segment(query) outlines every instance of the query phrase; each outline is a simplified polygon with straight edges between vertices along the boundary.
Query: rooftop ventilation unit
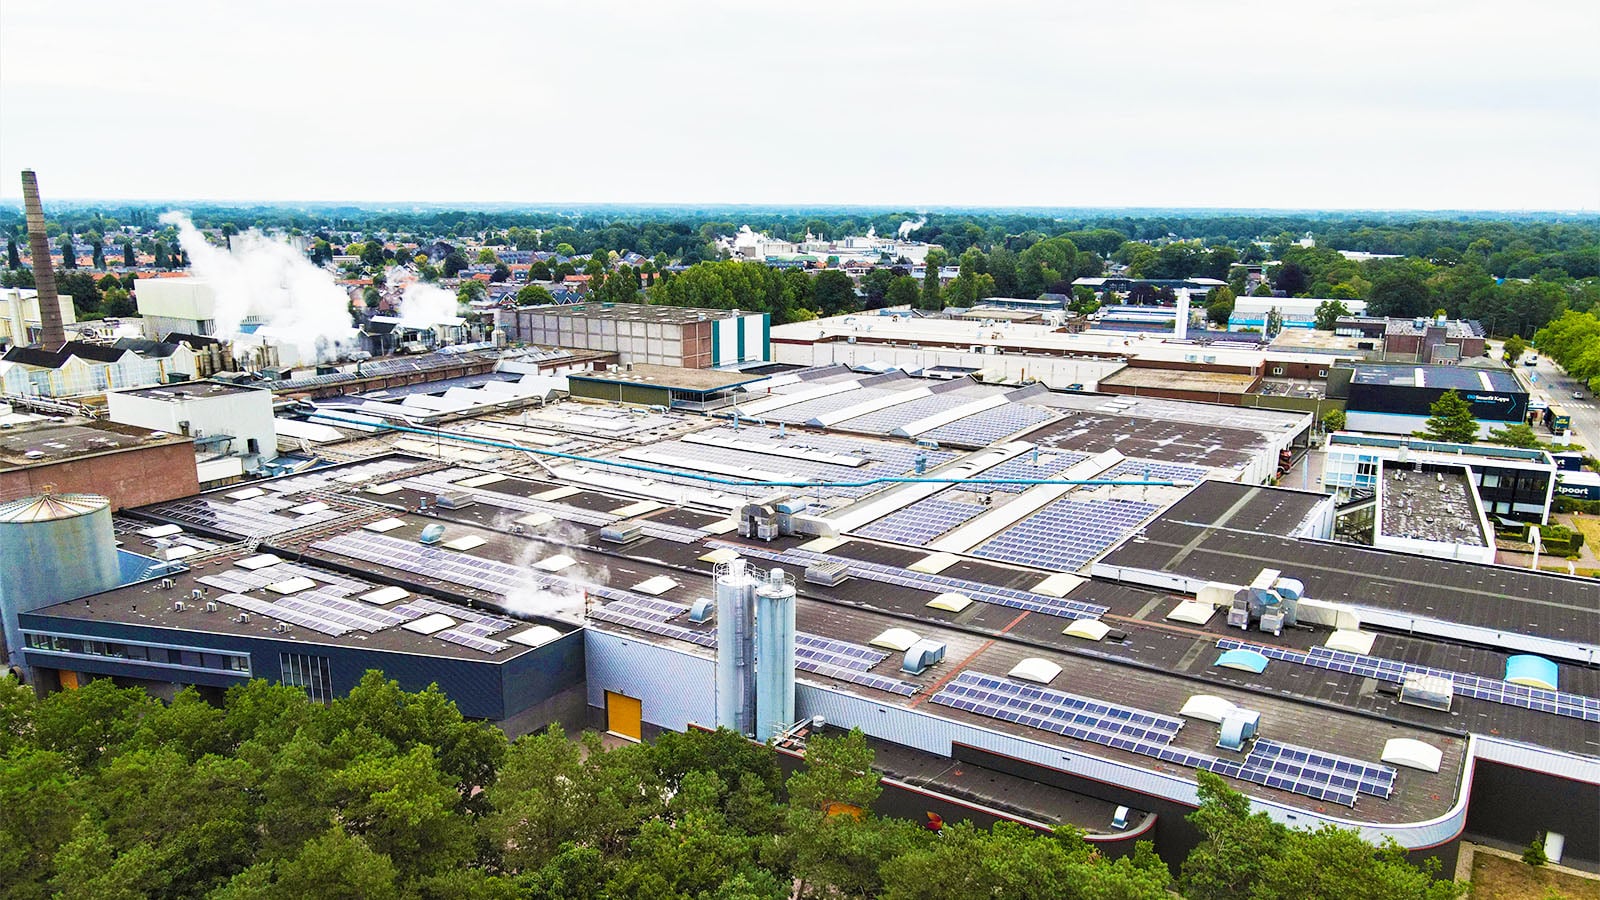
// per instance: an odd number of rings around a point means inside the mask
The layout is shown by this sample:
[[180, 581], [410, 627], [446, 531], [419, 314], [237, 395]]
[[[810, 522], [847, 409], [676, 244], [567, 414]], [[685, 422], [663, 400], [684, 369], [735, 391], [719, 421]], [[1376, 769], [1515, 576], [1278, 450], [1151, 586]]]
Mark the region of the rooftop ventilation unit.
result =
[[435, 499], [435, 505], [441, 508], [454, 510], [474, 505], [475, 501], [472, 496], [463, 492], [448, 492], [438, 494]]
[[442, 540], [445, 530], [444, 525], [435, 523], [425, 527], [419, 536], [419, 542], [426, 545], [438, 544]]
[[206, 613], [215, 613], [218, 609], [217, 603], [213, 601], [207, 601], [203, 608]]
[[174, 612], [181, 612], [186, 608], [184, 603], [181, 599], [177, 601], [174, 601], [172, 608]]
[[807, 567], [804, 574], [804, 579], [807, 583], [820, 585], [829, 587], [836, 586], [846, 580], [849, 576], [849, 565], [845, 562], [819, 562]]
[[924, 639], [918, 641], [906, 650], [900, 671], [913, 675], [920, 675], [930, 667], [944, 660], [947, 647], [944, 643], [929, 639]]
[[637, 540], [645, 536], [642, 525], [636, 523], [619, 523], [602, 527], [600, 531], [600, 537], [602, 541], [615, 544], [626, 544]]
[[159, 587], [164, 590], [169, 590], [175, 588], [175, 582], [171, 577], [160, 579]]
[[698, 598], [691, 606], [689, 617], [690, 621], [696, 623], [704, 623], [713, 619], [715, 612], [715, 604], [713, 598]]
[[1453, 696], [1453, 683], [1450, 678], [1418, 672], [1409, 672], [1404, 677], [1400, 691], [1400, 702], [1421, 707], [1447, 712], [1451, 707]]
[[1254, 737], [1259, 727], [1260, 712], [1241, 708], [1236, 708], [1224, 715], [1220, 725], [1220, 731], [1217, 746], [1224, 749], [1236, 751], [1242, 750], [1244, 742]]

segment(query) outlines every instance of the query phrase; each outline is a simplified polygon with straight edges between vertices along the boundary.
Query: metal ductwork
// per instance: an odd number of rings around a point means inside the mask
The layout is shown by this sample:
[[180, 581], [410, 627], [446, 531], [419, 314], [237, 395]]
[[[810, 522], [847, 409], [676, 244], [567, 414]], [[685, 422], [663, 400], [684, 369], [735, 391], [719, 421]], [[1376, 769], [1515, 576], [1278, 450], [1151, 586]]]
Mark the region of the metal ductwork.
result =
[[50, 255], [50, 248], [36, 176], [32, 169], [24, 169], [21, 173], [26, 222], [41, 324], [40, 344], [44, 349], [54, 350], [67, 342]]

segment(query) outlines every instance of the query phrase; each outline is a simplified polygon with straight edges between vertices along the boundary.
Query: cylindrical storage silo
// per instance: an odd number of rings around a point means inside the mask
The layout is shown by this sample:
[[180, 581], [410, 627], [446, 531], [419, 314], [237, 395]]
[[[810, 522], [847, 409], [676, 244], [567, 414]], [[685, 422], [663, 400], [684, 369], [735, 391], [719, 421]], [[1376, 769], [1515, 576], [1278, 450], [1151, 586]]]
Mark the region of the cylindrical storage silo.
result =
[[756, 589], [756, 739], [766, 741], [793, 724], [795, 719], [795, 679], [796, 635], [795, 584], [780, 568], [774, 568]]
[[119, 568], [109, 500], [96, 494], [47, 494], [0, 504], [0, 601], [7, 652], [13, 665], [22, 665], [19, 649], [23, 646], [18, 623], [18, 614], [112, 589], [119, 584]]
[[714, 575], [717, 645], [715, 696], [718, 727], [729, 728], [743, 735], [751, 735], [755, 729], [755, 698], [754, 597], [756, 581], [747, 571], [745, 560], [737, 558], [717, 568]]

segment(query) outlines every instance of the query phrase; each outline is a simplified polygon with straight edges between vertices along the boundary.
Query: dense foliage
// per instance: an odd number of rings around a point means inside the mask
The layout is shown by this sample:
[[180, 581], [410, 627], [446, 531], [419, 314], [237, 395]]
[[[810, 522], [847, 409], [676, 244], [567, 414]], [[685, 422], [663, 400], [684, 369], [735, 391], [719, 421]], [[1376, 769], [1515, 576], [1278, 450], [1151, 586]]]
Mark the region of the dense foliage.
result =
[[[221, 240], [250, 226], [307, 238], [310, 258], [326, 265], [339, 252], [359, 260], [345, 267], [349, 276], [380, 274], [388, 264], [415, 264], [425, 279], [452, 278], [475, 260], [492, 265], [484, 247], [547, 251], [560, 257], [537, 262], [531, 274], [537, 281], [587, 271], [601, 300], [764, 310], [779, 323], [885, 305], [966, 306], [990, 296], [1035, 297], [1044, 292], [1070, 293], [1072, 280], [1121, 264], [1133, 276], [1158, 279], [1204, 277], [1229, 280], [1232, 296], [1248, 294], [1244, 264], [1270, 263], [1265, 274], [1272, 290], [1291, 296], [1367, 301], [1374, 315], [1419, 316], [1442, 309], [1454, 317], [1481, 320], [1494, 334], [1532, 334], [1566, 310], [1593, 311], [1600, 302], [1600, 219], [1546, 214], [1463, 214], [1214, 212], [1151, 210], [958, 210], [921, 214], [900, 210], [578, 206], [542, 209], [514, 208], [393, 210], [327, 205], [302, 208], [209, 206], [190, 209], [197, 224]], [[877, 230], [935, 244], [933, 262], [959, 266], [960, 276], [945, 286], [930, 274], [914, 300], [907, 282], [888, 295], [894, 279], [910, 275], [900, 260], [883, 260], [884, 270], [847, 293], [840, 285], [809, 287], [783, 271], [771, 273], [695, 266], [718, 263], [717, 238], [734, 235], [743, 224], [782, 239], [837, 238]], [[161, 206], [113, 204], [52, 207], [49, 231], [64, 248], [77, 239], [73, 260], [99, 270], [113, 264], [177, 268], [184, 262], [172, 228], [157, 221]], [[8, 233], [8, 260], [0, 282], [26, 286], [32, 279], [19, 257], [21, 213], [0, 208], [0, 228]], [[94, 288], [76, 283], [80, 316], [113, 315]], [[443, 256], [416, 264], [411, 254], [434, 245], [449, 248]], [[616, 265], [618, 255], [631, 252], [646, 258], [642, 266]], [[1394, 257], [1348, 260], [1339, 250]], [[669, 289], [663, 283], [691, 273], [695, 281]], [[1209, 318], [1225, 323], [1220, 306]]]
[[[218, 900], [325, 897], [569, 900], [778, 900], [782, 898], [982, 896], [1001, 900], [1166, 898], [1171, 874], [1146, 844], [1129, 858], [1108, 861], [1069, 828], [1048, 836], [1011, 824], [984, 830], [957, 823], [936, 834], [918, 824], [868, 813], [881, 788], [861, 734], [810, 740], [806, 767], [784, 778], [773, 752], [726, 732], [666, 733], [654, 742], [607, 749], [593, 733], [572, 741], [557, 728], [509, 742], [491, 726], [467, 722], [436, 688], [410, 694], [373, 671], [347, 696], [324, 706], [310, 704], [302, 691], [257, 680], [231, 689], [219, 708], [186, 689], [168, 705], [102, 679], [40, 699], [12, 680], [0, 680], [0, 878], [8, 898], [214, 898]], [[1376, 852], [1348, 831], [1288, 832], [1249, 814], [1249, 802], [1217, 781], [1204, 783], [1205, 805], [1194, 817], [1208, 838], [1183, 870], [1193, 897], [1221, 897], [1238, 884], [1255, 884], [1251, 898], [1374, 896], [1361, 882], [1397, 886], [1392, 897], [1452, 897], [1390, 848]], [[1269, 857], [1282, 872], [1261, 871]]]

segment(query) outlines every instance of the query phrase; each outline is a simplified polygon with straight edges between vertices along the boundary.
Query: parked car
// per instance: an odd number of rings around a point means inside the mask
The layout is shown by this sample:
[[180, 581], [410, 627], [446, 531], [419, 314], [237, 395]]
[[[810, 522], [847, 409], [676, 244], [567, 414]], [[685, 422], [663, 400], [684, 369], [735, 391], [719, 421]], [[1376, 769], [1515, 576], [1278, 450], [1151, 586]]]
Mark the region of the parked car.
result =
[[1580, 400], [1584, 399], [1584, 395], [1582, 391], [1573, 391], [1572, 398], [1576, 400]]

